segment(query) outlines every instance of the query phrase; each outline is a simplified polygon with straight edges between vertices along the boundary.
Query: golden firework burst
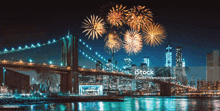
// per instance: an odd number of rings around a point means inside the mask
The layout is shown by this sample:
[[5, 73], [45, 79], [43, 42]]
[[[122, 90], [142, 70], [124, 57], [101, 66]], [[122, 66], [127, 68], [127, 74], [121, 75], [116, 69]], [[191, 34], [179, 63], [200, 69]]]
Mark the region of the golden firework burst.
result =
[[145, 37], [144, 35], [144, 40], [146, 44], [152, 46], [153, 44], [153, 46], [162, 44], [164, 39], [166, 38], [165, 31], [164, 27], [159, 24], [152, 23], [147, 25], [146, 25], [144, 29]]
[[143, 46], [142, 39], [142, 37], [140, 33], [136, 30], [132, 30], [134, 29], [127, 31], [124, 36], [124, 45], [123, 43], [126, 53], [130, 54], [129, 55], [134, 53], [135, 54], [141, 51]]
[[99, 18], [98, 16], [92, 15], [91, 16], [90, 20], [87, 16], [87, 19], [84, 20], [86, 21], [82, 23], [85, 24], [81, 27], [86, 29], [82, 32], [84, 33], [85, 31], [86, 33], [87, 31], [86, 36], [89, 34], [88, 40], [91, 36], [94, 41], [95, 36], [98, 40], [98, 35], [102, 37], [102, 34], [106, 32], [105, 31], [103, 19]]
[[145, 6], [141, 6], [135, 7], [135, 5], [133, 9], [132, 7], [126, 14], [126, 20], [128, 25], [132, 28], [136, 30], [140, 31], [141, 28], [143, 28], [143, 26], [151, 22], [152, 22], [153, 15], [151, 11], [149, 10], [151, 9], [145, 9]]
[[120, 50], [122, 43], [122, 41], [116, 33], [109, 33], [107, 37], [105, 38], [106, 44], [105, 42], [105, 47], [110, 50], [111, 50], [112, 53], [115, 53]]
[[124, 20], [124, 13], [128, 11], [124, 9], [127, 7], [125, 6], [123, 7], [122, 5], [118, 6], [117, 4], [115, 8], [113, 6], [111, 11], [111, 8], [110, 11], [107, 16], [107, 19], [112, 26], [121, 26], [123, 24]]

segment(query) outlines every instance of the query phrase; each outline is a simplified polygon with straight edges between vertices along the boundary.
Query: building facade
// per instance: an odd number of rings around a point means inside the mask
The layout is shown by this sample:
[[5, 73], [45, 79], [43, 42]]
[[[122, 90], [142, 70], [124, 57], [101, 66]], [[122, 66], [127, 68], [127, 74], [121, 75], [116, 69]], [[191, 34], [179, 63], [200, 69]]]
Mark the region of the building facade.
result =
[[176, 47], [176, 67], [182, 67], [182, 47]]
[[124, 69], [123, 67], [124, 73], [129, 74], [131, 71], [132, 65], [132, 61], [129, 57], [125, 57], [127, 58], [124, 58]]
[[124, 64], [125, 68], [131, 68], [131, 67], [132, 63], [131, 65], [132, 61], [129, 57], [125, 57], [127, 58], [124, 58]]
[[206, 80], [209, 81], [213, 82], [216, 81], [220, 81], [220, 70], [219, 65], [220, 67], [220, 61], [219, 50], [215, 50], [211, 53], [207, 53], [207, 59], [206, 64], [207, 66], [206, 70], [207, 68], [206, 73]]
[[150, 67], [150, 62], [149, 57], [144, 57], [143, 60], [144, 62], [142, 63], [144, 63], [148, 66], [146, 67]]
[[30, 86], [30, 76], [17, 72], [10, 70], [6, 70], [5, 68], [1, 67], [0, 70], [0, 81], [1, 85], [4, 85], [8, 87], [8, 90], [10, 90], [10, 92], [17, 93], [26, 93], [30, 92], [31, 87]]
[[185, 85], [189, 85], [188, 84], [186, 77], [185, 67], [186, 63], [185, 65], [185, 59], [182, 58], [182, 47], [178, 46], [177, 48], [176, 46], [176, 64], [174, 72], [174, 76], [176, 77], [176, 82], [178, 82]]
[[166, 62], [165, 66], [168, 67], [172, 67], [172, 46], [171, 45], [167, 45], [166, 50]]

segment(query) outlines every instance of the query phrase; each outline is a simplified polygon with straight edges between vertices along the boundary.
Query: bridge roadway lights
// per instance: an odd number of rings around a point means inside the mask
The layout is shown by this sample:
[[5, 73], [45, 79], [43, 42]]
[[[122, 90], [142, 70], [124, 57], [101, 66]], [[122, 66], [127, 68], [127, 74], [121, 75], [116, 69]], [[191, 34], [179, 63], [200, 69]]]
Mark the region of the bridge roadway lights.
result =
[[160, 84], [160, 96], [171, 96], [171, 85], [168, 83], [164, 83], [166, 84]]

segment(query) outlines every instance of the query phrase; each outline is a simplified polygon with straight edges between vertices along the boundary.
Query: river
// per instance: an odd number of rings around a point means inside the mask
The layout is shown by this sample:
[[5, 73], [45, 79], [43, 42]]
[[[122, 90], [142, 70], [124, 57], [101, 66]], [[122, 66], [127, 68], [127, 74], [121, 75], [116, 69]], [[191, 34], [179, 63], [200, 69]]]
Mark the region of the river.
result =
[[104, 111], [108, 110], [121, 111], [176, 111], [174, 110], [181, 111], [192, 111], [196, 110], [201, 111], [207, 111], [211, 110], [212, 111], [214, 110], [219, 111], [220, 109], [220, 99], [199, 99], [183, 98], [173, 97], [175, 98], [165, 97], [125, 97], [124, 101], [122, 102], [106, 102], [102, 101], [90, 102], [83, 102], [63, 103], [51, 103], [45, 104], [25, 105], [19, 105], [19, 107], [24, 107], [26, 110], [35, 111], [41, 110], [46, 111], [52, 111], [50, 110], [57, 111], [71, 111], [86, 110], [90, 110], [94, 111], [95, 110]]

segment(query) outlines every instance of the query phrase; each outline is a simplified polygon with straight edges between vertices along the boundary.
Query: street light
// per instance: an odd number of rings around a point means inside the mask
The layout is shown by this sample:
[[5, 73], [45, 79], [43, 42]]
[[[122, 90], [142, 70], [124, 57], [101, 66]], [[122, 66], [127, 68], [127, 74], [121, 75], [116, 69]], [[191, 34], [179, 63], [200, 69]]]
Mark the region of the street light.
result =
[[52, 64], [52, 61], [49, 61], [49, 64]]

